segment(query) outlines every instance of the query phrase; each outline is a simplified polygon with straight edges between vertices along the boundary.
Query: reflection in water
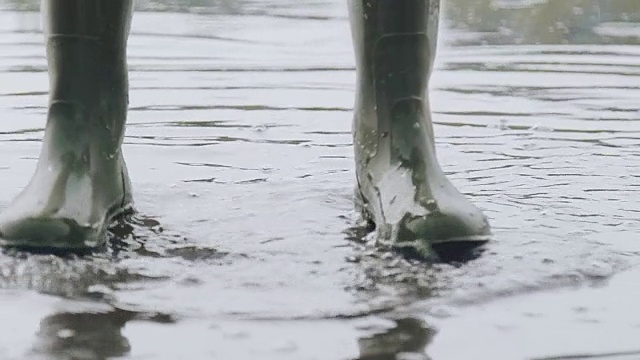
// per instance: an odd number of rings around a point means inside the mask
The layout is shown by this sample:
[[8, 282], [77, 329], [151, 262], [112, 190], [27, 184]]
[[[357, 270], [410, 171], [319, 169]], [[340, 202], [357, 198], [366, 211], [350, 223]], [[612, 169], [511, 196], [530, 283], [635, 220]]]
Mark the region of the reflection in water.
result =
[[[296, 6], [296, 1], [279, 1], [243, 0], [138, 0], [134, 2], [137, 10], [172, 12], [197, 12], [234, 15], [241, 14], [250, 15], [261, 14], [274, 7], [281, 8], [288, 8]], [[0, 5], [12, 9], [34, 11], [39, 9], [41, 0], [0, 0]]]
[[175, 319], [168, 315], [159, 313], [143, 313], [116, 308], [105, 304], [72, 303], [66, 306], [74, 309], [70, 311], [61, 312], [48, 316], [42, 320], [37, 334], [38, 340], [33, 348], [32, 353], [45, 356], [44, 358], [66, 360], [70, 359], [85, 360], [94, 360], [126, 356], [132, 348], [128, 339], [122, 334], [122, 330], [129, 321], [140, 321], [161, 324], [175, 324]]
[[[636, 0], [469, 0], [440, 0], [445, 4], [446, 16], [453, 28], [476, 32], [476, 37], [465, 36], [454, 42], [460, 44], [634, 44], [640, 44], [640, 2]], [[243, 0], [138, 0], [135, 7], [140, 11], [198, 12], [220, 15], [262, 15], [287, 16], [287, 10], [300, 6], [294, 1], [287, 0], [269, 1]], [[40, 0], [0, 0], [0, 7], [35, 11], [39, 9]], [[324, 0], [309, 7], [327, 5], [332, 1]]]
[[125, 356], [130, 350], [129, 341], [120, 333], [126, 323], [134, 318], [136, 314], [125, 310], [113, 309], [112, 311], [101, 313], [61, 313], [50, 316], [42, 320], [38, 335], [40, 340], [33, 351], [38, 354], [45, 354], [56, 359], [102, 359]]
[[[472, 39], [468, 38], [461, 42], [481, 44], [606, 44], [612, 43], [621, 44], [640, 44], [640, 2], [636, 0], [544, 0], [532, 1], [510, 0], [479, 0], [475, 1], [459, 0], [447, 0], [447, 17], [455, 28], [467, 29], [478, 33], [478, 37]], [[626, 31], [614, 31], [610, 28], [624, 28]]]
[[[143, 218], [129, 227], [115, 228], [109, 252], [100, 256], [67, 259], [20, 255], [0, 257], [0, 288], [41, 291], [73, 302], [88, 298], [112, 305], [105, 311], [76, 308], [43, 318], [36, 353], [84, 357], [133, 356], [152, 338], [147, 358], [184, 358], [199, 344], [169, 341], [186, 333], [176, 329], [194, 325], [202, 338], [203, 355], [219, 348], [209, 340], [217, 334], [237, 349], [259, 352], [262, 359], [302, 359], [323, 350], [350, 349], [337, 358], [380, 359], [420, 359], [434, 332], [416, 319], [401, 319], [392, 329], [361, 339], [350, 321], [388, 311], [424, 299], [467, 305], [512, 295], [605, 279], [637, 261], [637, 182], [640, 165], [637, 117], [639, 47], [602, 44], [636, 44], [640, 2], [636, 0], [477, 0], [448, 0], [449, 35], [454, 44], [565, 44], [561, 46], [460, 46], [443, 49], [432, 92], [439, 152], [446, 173], [494, 219], [497, 240], [482, 257], [464, 266], [446, 265], [427, 267], [367, 246], [372, 239], [358, 235], [353, 249], [346, 247], [339, 232], [352, 224], [353, 157], [349, 127], [354, 79], [348, 24], [343, 0], [137, 1], [138, 10], [175, 10], [184, 14], [137, 12], [130, 44], [132, 106], [125, 149], [140, 210], [163, 222]], [[42, 133], [46, 99], [44, 48], [36, 13], [0, 12], [1, 51], [0, 60], [0, 168], [5, 192], [0, 195], [0, 208], [31, 172]], [[164, 320], [112, 308], [121, 303], [170, 314], [185, 321], [167, 326], [155, 326]], [[0, 7], [38, 10], [40, 0], [0, 1]], [[345, 314], [328, 322], [337, 331], [324, 331], [321, 320], [307, 326], [291, 319], [325, 319], [327, 314]], [[466, 328], [479, 322], [461, 317], [462, 329], [451, 335], [455, 343], [468, 340]], [[276, 325], [270, 320], [241, 325], [236, 314], [252, 318], [285, 320]], [[296, 338], [283, 344], [262, 344], [268, 332], [275, 339]], [[447, 333], [445, 325], [429, 347], [429, 353]], [[19, 323], [20, 312], [6, 315], [7, 323]], [[515, 325], [525, 328], [533, 323], [526, 317]], [[496, 334], [495, 327], [485, 326], [482, 333]], [[609, 351], [592, 347], [591, 354]], [[321, 337], [295, 335], [317, 332]], [[168, 341], [156, 340], [164, 332]], [[477, 351], [487, 351], [487, 341]], [[232, 319], [219, 326], [219, 319]], [[129, 331], [139, 325], [144, 331]]]
[[384, 332], [368, 337], [361, 338], [358, 342], [360, 351], [360, 357], [356, 360], [383, 360], [410, 359], [415, 360], [428, 359], [425, 353], [426, 346], [430, 343], [431, 339], [435, 335], [435, 331], [425, 325], [421, 320], [410, 318], [406, 318], [396, 320], [396, 326]]

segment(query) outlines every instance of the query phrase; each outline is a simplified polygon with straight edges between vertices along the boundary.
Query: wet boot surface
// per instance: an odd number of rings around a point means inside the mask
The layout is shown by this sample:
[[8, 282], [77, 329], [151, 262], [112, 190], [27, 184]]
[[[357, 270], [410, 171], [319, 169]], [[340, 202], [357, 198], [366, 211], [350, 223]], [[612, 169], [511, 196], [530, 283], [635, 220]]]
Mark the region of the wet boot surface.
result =
[[[414, 0], [401, 2], [393, 1], [363, 1], [350, 1], [351, 20], [356, 56], [358, 79], [354, 121], [354, 138], [358, 184], [357, 201], [364, 218], [374, 223], [380, 240], [390, 242], [401, 251], [432, 259], [460, 255], [490, 240], [490, 227], [486, 218], [479, 209], [465, 198], [444, 175], [436, 158], [434, 137], [427, 88], [435, 57], [439, 9], [439, 1]], [[433, 251], [437, 248], [442, 248], [441, 254]]]
[[42, 10], [46, 21], [45, 33], [50, 89], [45, 134], [35, 173], [27, 186], [0, 215], [0, 238], [3, 245], [39, 250], [50, 249], [79, 251], [104, 245], [107, 228], [115, 217], [131, 209], [132, 201], [128, 174], [121, 149], [128, 104], [128, 80], [126, 58], [126, 42], [131, 14], [131, 2], [126, 0], [107, 1], [53, 0], [45, 2]]

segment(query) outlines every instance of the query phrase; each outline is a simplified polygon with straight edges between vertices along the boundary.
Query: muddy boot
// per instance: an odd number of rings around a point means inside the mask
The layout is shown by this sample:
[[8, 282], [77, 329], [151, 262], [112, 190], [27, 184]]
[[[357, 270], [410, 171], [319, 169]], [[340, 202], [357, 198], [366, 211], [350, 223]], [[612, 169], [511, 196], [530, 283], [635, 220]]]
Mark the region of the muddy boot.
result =
[[350, 14], [357, 66], [357, 89], [354, 125], [354, 139], [358, 188], [356, 192], [360, 208], [365, 218], [376, 224], [378, 239], [392, 243], [394, 247], [424, 257], [455, 256], [489, 240], [490, 228], [486, 217], [453, 186], [441, 170], [436, 157], [427, 88], [435, 56], [438, 27], [439, 0], [350, 0]]
[[115, 216], [131, 207], [132, 202], [129, 190], [129, 181], [121, 150], [128, 100], [128, 81], [126, 59], [126, 40], [128, 35], [132, 8], [132, 0], [43, 0], [50, 91], [48, 114], [43, 143], [36, 170], [29, 184], [0, 215], [0, 238], [5, 245], [33, 248], [81, 249], [96, 247], [104, 242], [107, 227]]

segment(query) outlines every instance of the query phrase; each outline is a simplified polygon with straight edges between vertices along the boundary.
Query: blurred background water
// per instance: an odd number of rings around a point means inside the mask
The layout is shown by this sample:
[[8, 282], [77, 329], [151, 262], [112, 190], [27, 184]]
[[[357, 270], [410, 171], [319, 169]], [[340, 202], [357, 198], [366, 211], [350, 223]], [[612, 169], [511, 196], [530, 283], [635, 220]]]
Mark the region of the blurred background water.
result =
[[[438, 153], [442, 166], [456, 186], [487, 212], [496, 236], [482, 257], [463, 266], [425, 265], [372, 249], [351, 204], [354, 180], [350, 127], [356, 77], [346, 7], [344, 1], [139, 0], [129, 43], [131, 102], [124, 150], [130, 169], [139, 213], [131, 226], [120, 226], [106, 253], [77, 258], [6, 252], [0, 259], [0, 359], [212, 359], [583, 359], [630, 359], [639, 357], [640, 316], [634, 308], [640, 299], [638, 234], [640, 159], [639, 87], [640, 71], [640, 2], [633, 0], [445, 0], [438, 61], [431, 88]], [[34, 167], [43, 133], [48, 88], [38, 1], [0, 1], [0, 184], [0, 210], [26, 184]]]

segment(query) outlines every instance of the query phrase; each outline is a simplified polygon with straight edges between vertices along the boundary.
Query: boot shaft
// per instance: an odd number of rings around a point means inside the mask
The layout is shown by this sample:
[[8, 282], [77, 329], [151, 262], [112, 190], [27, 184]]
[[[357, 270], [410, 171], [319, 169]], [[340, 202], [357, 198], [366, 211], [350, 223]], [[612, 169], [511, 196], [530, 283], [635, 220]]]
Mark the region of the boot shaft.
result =
[[429, 102], [427, 94], [429, 78], [435, 58], [438, 32], [439, 0], [350, 0], [350, 14], [357, 68], [357, 84], [354, 120], [354, 139], [357, 146], [356, 157], [364, 160], [376, 155], [381, 144], [389, 142], [392, 128], [423, 132], [426, 137], [433, 139], [433, 131], [430, 118]]
[[61, 35], [91, 38], [101, 43], [115, 51], [126, 51], [126, 42], [130, 28], [133, 0], [42, 0], [42, 12], [45, 36], [56, 35]]
[[352, 34], [356, 58], [358, 77], [366, 82], [378, 77], [391, 75], [397, 77], [398, 82], [405, 80], [413, 82], [412, 77], [419, 76], [420, 88], [426, 89], [435, 58], [437, 44], [440, 0], [349, 0], [349, 6]]
[[132, 0], [43, 0], [42, 5], [47, 52], [48, 67], [50, 82], [50, 102], [62, 101], [79, 103], [88, 112], [100, 111], [107, 102], [117, 108], [126, 107], [127, 99], [128, 82], [126, 56], [126, 47], [132, 13]]

